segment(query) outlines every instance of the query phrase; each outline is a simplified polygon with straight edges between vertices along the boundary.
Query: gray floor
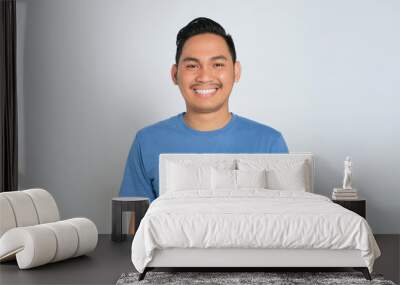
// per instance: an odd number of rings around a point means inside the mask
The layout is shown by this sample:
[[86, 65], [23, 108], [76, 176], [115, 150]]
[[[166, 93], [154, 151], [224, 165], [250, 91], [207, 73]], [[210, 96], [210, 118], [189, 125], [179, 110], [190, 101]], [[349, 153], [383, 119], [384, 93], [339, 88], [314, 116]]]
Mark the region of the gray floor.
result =
[[[13, 284], [115, 284], [120, 275], [124, 272], [134, 271], [130, 258], [130, 254], [131, 238], [121, 243], [116, 243], [111, 241], [110, 235], [100, 235], [98, 245], [95, 251], [88, 255], [27, 270], [19, 270], [15, 261], [0, 264], [0, 285]], [[384, 274], [385, 278], [393, 281], [399, 284], [400, 272], [400, 235], [377, 235], [376, 239], [382, 251], [382, 255], [375, 263], [375, 272]]]

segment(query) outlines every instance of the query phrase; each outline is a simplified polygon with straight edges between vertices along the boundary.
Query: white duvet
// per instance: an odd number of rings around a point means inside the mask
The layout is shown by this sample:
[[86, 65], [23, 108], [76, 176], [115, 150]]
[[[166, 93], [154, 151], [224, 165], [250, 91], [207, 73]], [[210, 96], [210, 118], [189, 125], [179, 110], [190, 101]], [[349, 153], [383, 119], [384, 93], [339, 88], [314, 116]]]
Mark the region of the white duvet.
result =
[[212, 193], [193, 191], [183, 191], [167, 193], [154, 200], [140, 224], [132, 244], [132, 261], [136, 269], [141, 273], [152, 259], [154, 250], [168, 248], [265, 248], [340, 249], [359, 249], [367, 267], [372, 272], [374, 260], [380, 256], [380, 252], [369, 226], [365, 219], [354, 213], [334, 203], [326, 197], [319, 195], [305, 192], [252, 189], [242, 189], [238, 191], [220, 191], [216, 193]]

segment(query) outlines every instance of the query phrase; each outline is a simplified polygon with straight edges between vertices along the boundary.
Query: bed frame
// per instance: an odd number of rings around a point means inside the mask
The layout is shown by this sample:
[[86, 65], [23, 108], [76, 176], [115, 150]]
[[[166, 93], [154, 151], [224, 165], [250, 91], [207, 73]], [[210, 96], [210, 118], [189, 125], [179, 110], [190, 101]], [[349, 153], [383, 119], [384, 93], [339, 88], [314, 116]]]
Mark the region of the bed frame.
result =
[[[239, 272], [248, 271], [271, 271], [271, 269], [276, 269], [288, 271], [299, 269], [314, 270], [346, 268], [353, 268], [354, 270], [361, 271], [367, 280], [371, 280], [371, 276], [359, 250], [340, 250], [318, 249], [274, 249], [234, 248], [212, 248], [208, 249], [188, 248], [171, 248], [167, 249], [157, 249], [154, 253], [153, 259], [139, 276], [139, 280], [143, 280], [147, 272], [156, 269], [161, 269], [166, 270], [177, 269], [183, 271], [218, 271], [222, 269], [225, 271], [235, 271]], [[247, 158], [251, 157], [258, 158], [285, 159], [289, 156], [295, 159], [304, 159], [308, 166], [307, 180], [309, 181], [307, 191], [313, 192], [314, 188], [314, 160], [311, 153], [280, 154], [219, 154], [160, 154], [159, 165], [159, 170], [160, 196], [165, 192], [166, 170], [166, 162], [172, 160], [189, 160], [193, 161], [198, 160], [205, 160], [209, 161], [225, 159], [230, 159]]]

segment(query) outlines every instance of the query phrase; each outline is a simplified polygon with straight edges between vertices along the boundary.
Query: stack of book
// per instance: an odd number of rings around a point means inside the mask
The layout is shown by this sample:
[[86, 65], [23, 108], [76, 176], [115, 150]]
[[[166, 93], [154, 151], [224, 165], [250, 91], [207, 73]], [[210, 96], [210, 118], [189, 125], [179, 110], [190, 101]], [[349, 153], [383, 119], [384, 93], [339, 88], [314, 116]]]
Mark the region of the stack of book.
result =
[[356, 189], [350, 189], [334, 188], [333, 191], [332, 195], [332, 199], [337, 200], [354, 200], [358, 199], [358, 193]]

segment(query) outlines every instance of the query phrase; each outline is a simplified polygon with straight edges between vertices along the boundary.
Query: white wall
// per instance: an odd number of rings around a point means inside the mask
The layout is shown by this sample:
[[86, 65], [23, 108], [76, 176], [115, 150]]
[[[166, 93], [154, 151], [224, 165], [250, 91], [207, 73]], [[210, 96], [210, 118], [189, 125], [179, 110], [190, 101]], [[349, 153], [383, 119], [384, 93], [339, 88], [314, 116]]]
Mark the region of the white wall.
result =
[[367, 200], [368, 220], [375, 233], [400, 233], [399, 152], [397, 148], [400, 144], [399, 86], [400, 46], [400, 1], [253, 1], [246, 4], [242, 1], [180, 1], [30, 0], [17, 0], [18, 28], [18, 88], [20, 115], [20, 188], [45, 187], [55, 196], [63, 217], [86, 216], [96, 223], [101, 233], [109, 233], [111, 229], [111, 197], [117, 196], [129, 148], [138, 129], [183, 111], [186, 107], [177, 87], [170, 82], [169, 69], [174, 60], [176, 35], [179, 29], [195, 17], [206, 16], [220, 22], [233, 37], [243, 69], [242, 79], [234, 89], [230, 103], [231, 111], [277, 128], [283, 133], [292, 152], [311, 151], [317, 156], [316, 192], [329, 196], [333, 187], [340, 186], [345, 155], [353, 156], [355, 186]]

